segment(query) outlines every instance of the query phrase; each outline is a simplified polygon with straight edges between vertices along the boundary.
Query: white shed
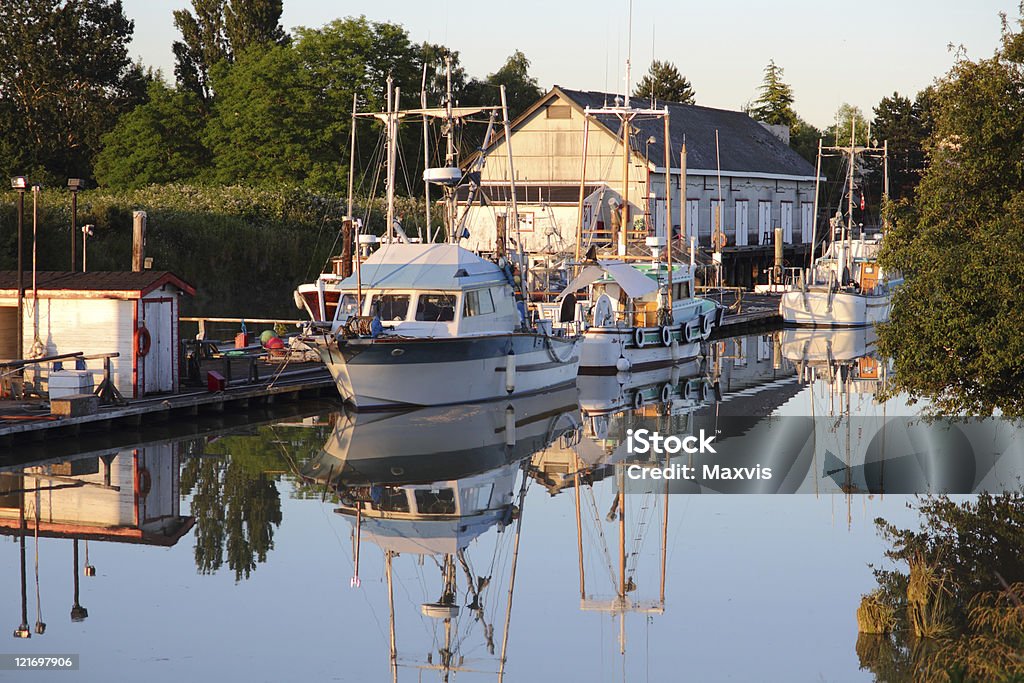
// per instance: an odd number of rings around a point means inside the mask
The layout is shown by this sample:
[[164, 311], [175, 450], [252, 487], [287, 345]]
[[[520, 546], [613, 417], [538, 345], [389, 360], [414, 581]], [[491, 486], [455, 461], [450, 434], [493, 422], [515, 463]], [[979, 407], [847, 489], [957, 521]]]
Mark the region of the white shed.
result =
[[[113, 272], [40, 272], [36, 273], [34, 290], [31, 272], [24, 273], [24, 299], [23, 354], [26, 359], [77, 352], [87, 355], [119, 353], [111, 362], [112, 380], [123, 396], [130, 398], [178, 390], [178, 340], [179, 299], [182, 294], [195, 295], [195, 288], [169, 271]], [[17, 272], [0, 270], [0, 358], [13, 359], [17, 358]], [[103, 360], [90, 360], [87, 367], [94, 372], [96, 385], [102, 380]]]

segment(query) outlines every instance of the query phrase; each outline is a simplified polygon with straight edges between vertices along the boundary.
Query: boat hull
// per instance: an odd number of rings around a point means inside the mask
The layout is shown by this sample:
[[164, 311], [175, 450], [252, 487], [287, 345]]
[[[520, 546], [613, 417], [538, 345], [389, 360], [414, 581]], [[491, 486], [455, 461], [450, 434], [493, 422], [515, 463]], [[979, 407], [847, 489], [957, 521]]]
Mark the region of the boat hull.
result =
[[509, 333], [455, 338], [424, 338], [390, 337], [347, 339], [323, 338], [311, 339], [332, 376], [342, 398], [358, 410], [387, 410], [493, 400], [539, 392], [574, 383], [579, 363], [579, 339], [549, 336], [536, 333]]
[[[661, 341], [661, 328], [643, 328], [646, 341], [643, 347], [638, 347], [634, 340], [634, 328], [591, 327], [583, 336], [579, 374], [584, 375], [613, 375], [620, 371], [631, 371], [635, 372], [665, 367], [697, 358], [701, 353], [700, 341], [686, 342], [684, 325], [669, 326], [672, 342], [666, 346]], [[623, 369], [622, 358], [626, 364]]]
[[780, 313], [786, 325], [813, 327], [860, 327], [888, 321], [891, 305], [891, 292], [875, 295], [868, 295], [849, 292], [821, 290], [792, 290], [783, 294], [780, 303]]

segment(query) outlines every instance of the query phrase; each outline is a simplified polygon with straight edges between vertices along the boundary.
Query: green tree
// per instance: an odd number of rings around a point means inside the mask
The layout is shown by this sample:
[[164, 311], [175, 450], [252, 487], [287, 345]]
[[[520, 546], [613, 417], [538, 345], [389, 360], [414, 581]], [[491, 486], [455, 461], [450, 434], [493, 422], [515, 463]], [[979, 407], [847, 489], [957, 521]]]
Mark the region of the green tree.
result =
[[516, 50], [506, 61], [502, 67], [482, 81], [474, 79], [467, 85], [466, 99], [468, 104], [495, 106], [500, 104], [500, 86], [505, 85], [509, 118], [514, 119], [536, 101], [543, 93], [539, 87], [537, 79], [529, 75], [530, 60], [521, 51]]
[[213, 156], [213, 179], [224, 184], [240, 182], [261, 185], [282, 183], [315, 184], [332, 175], [340, 162], [340, 150], [325, 144], [321, 132], [333, 116], [325, 109], [309, 70], [304, 67], [297, 52], [289, 47], [274, 46], [267, 48], [254, 48], [237, 57], [232, 66], [223, 60], [214, 69], [211, 81], [217, 94], [206, 130], [205, 141]]
[[101, 136], [113, 127], [119, 114], [145, 99], [145, 79], [141, 67], [130, 62], [127, 49], [133, 33], [133, 23], [124, 16], [120, 0], [81, 0], [75, 3], [58, 0], [27, 0], [0, 3], [0, 50], [6, 58], [0, 78], [0, 151], [4, 156], [0, 161], [8, 174], [32, 173], [35, 179], [62, 184], [68, 176], [91, 177], [93, 157], [99, 148]]
[[795, 123], [792, 125], [790, 133], [790, 147], [811, 163], [816, 164], [819, 140], [822, 138], [822, 132], [812, 125], [797, 115]]
[[202, 142], [202, 126], [196, 124], [203, 120], [203, 106], [189, 90], [170, 88], [158, 77], [151, 82], [148, 89], [148, 102], [121, 116], [113, 130], [102, 137], [103, 149], [97, 156], [95, 174], [99, 184], [113, 188], [132, 189], [158, 183], [166, 183], [196, 178], [209, 164], [209, 154]]
[[839, 106], [835, 115], [835, 123], [827, 128], [823, 134], [825, 139], [824, 144], [830, 145], [849, 146], [852, 131], [857, 145], [866, 145], [868, 141], [868, 121], [859, 107], [848, 103], [844, 103]]
[[647, 72], [635, 86], [632, 97], [637, 98], [652, 98], [658, 100], [688, 104], [695, 104], [695, 93], [689, 80], [681, 74], [675, 65], [668, 61], [653, 60]]
[[874, 118], [871, 136], [880, 142], [885, 141], [888, 147], [890, 186], [890, 197], [897, 199], [911, 196], [924, 167], [925, 157], [923, 147], [926, 131], [919, 107], [908, 98], [894, 92], [892, 96], [883, 98], [874, 109]]
[[420, 47], [420, 60], [421, 68], [426, 67], [426, 87], [428, 106], [436, 106], [446, 96], [447, 88], [447, 80], [446, 59], [451, 59], [451, 85], [453, 100], [460, 103], [463, 99], [467, 82], [467, 77], [465, 71], [460, 62], [459, 52], [451, 50], [445, 46], [424, 42]]
[[213, 95], [210, 71], [222, 60], [233, 61], [236, 55], [258, 45], [287, 45], [288, 37], [279, 23], [283, 9], [282, 0], [192, 0], [192, 11], [181, 9], [173, 12], [175, 26], [181, 34], [181, 39], [171, 45], [175, 56], [175, 73], [179, 86], [191, 91], [205, 103], [209, 103]]
[[782, 80], [784, 70], [775, 64], [771, 59], [764, 71], [764, 79], [762, 84], [759, 88], [760, 94], [754, 102], [750, 112], [751, 116], [757, 120], [772, 125], [784, 125], [792, 129], [797, 124], [798, 118], [792, 107], [794, 100], [792, 88]]
[[[895, 294], [890, 322], [880, 328], [880, 348], [895, 360], [895, 389], [908, 392], [913, 398], [930, 398], [934, 412], [988, 415], [999, 409], [1008, 417], [1024, 416], [1024, 316], [1020, 315], [1021, 285], [1024, 280], [1024, 166], [1021, 162], [1024, 129], [1024, 38], [1005, 24], [1001, 46], [990, 59], [971, 61], [961, 56], [947, 75], [935, 84], [931, 109], [935, 127], [925, 146], [929, 163], [916, 192], [914, 204], [903, 202], [890, 211], [891, 224], [883, 255], [886, 265], [904, 272], [908, 283]], [[1018, 24], [1024, 29], [1024, 7]]]

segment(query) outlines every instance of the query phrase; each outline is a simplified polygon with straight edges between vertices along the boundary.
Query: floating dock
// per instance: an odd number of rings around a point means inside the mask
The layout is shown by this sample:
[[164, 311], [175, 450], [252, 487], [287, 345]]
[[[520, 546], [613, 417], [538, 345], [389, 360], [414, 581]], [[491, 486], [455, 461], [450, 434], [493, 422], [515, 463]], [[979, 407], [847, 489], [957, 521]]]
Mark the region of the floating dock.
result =
[[[277, 402], [337, 395], [335, 385], [326, 369], [318, 363], [276, 374], [262, 381], [227, 387], [219, 391], [196, 388], [174, 394], [158, 395], [130, 401], [120, 405], [103, 405], [93, 414], [59, 418], [46, 412], [45, 403], [29, 401], [7, 401], [0, 404], [0, 448], [25, 440], [64, 439], [92, 430], [131, 429], [166, 420], [174, 416], [189, 417], [232, 410], [246, 410], [254, 405], [263, 406]], [[0, 461], [7, 460], [7, 455], [0, 451]]]

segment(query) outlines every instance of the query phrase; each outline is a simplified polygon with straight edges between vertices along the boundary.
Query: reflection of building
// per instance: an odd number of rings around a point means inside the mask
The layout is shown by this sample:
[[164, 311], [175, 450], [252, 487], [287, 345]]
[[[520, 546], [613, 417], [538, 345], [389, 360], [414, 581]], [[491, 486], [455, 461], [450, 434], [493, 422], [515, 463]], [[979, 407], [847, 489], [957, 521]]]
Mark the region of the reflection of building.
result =
[[[0, 471], [0, 534], [18, 537], [20, 551], [21, 593], [21, 624], [13, 635], [22, 638], [32, 637], [27, 620], [26, 539], [52, 538], [71, 539], [73, 547], [73, 603], [70, 614], [71, 620], [78, 622], [88, 617], [88, 610], [79, 603], [79, 541], [85, 541], [85, 575], [95, 576], [95, 568], [89, 564], [89, 540], [172, 546], [193, 526], [194, 518], [180, 515], [180, 462], [176, 443], [118, 451]], [[39, 610], [39, 562], [35, 563], [37, 602], [36, 634], [43, 635], [46, 627]]]
[[[33, 509], [27, 520], [28, 527], [33, 533], [38, 519], [39, 535], [45, 537], [72, 538], [169, 546], [175, 544], [192, 526], [194, 518], [180, 515], [179, 457], [173, 444], [115, 452], [108, 455], [28, 467], [12, 472], [0, 472], [0, 533], [10, 535], [18, 533], [20, 509]], [[38, 515], [33, 511], [38, 499]], [[37, 490], [46, 495], [35, 496]]]

